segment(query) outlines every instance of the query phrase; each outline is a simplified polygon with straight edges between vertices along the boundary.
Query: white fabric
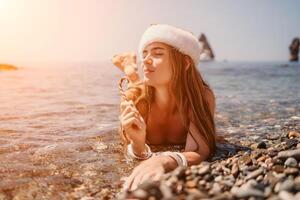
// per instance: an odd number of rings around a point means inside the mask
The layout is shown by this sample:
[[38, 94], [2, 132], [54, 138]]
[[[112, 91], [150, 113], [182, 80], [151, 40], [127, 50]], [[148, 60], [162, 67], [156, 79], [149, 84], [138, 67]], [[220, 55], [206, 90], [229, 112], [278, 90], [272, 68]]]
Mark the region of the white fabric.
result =
[[192, 33], [182, 29], [170, 25], [164, 24], [154, 24], [149, 27], [146, 30], [142, 36], [139, 45], [139, 56], [142, 61], [143, 57], [143, 51], [146, 46], [154, 42], [161, 42], [169, 45], [174, 47], [180, 51], [182, 53], [191, 57], [196, 67], [199, 63], [200, 59], [200, 54], [202, 50], [202, 46], [195, 36]]

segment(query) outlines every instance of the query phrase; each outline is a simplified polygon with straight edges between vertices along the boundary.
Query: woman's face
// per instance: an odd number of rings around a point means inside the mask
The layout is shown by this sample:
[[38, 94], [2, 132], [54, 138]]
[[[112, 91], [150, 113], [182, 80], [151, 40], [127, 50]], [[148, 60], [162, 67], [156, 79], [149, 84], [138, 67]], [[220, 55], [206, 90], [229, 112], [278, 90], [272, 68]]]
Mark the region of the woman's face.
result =
[[170, 82], [172, 74], [171, 66], [170, 62], [168, 46], [163, 43], [159, 42], [153, 42], [145, 47], [143, 51], [143, 59], [142, 64], [144, 75], [144, 81], [147, 85], [154, 86], [159, 86], [166, 85]]

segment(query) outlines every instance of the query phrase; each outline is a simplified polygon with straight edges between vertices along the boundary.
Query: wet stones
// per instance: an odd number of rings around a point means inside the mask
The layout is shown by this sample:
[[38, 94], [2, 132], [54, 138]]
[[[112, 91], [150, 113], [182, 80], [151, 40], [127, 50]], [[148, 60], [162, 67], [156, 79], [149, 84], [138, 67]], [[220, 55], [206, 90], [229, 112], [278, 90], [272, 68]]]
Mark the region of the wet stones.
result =
[[[296, 149], [296, 144], [298, 144], [298, 140], [295, 136], [291, 137], [291, 134], [285, 134], [277, 140], [272, 140], [248, 144], [256, 147], [251, 151], [241, 151], [230, 157], [224, 159], [214, 160], [211, 162], [202, 162], [201, 164], [193, 166], [187, 169], [178, 168], [167, 174], [160, 182], [159, 188], [163, 199], [246, 199], [252, 200], [259, 199], [269, 199], [273, 200], [284, 199], [297, 199], [300, 195], [300, 178], [299, 174], [300, 164], [300, 149]], [[139, 191], [138, 195], [145, 197], [147, 191], [147, 197], [151, 196], [149, 188], [143, 191]], [[164, 189], [166, 192], [161, 189], [163, 184], [168, 189]]]

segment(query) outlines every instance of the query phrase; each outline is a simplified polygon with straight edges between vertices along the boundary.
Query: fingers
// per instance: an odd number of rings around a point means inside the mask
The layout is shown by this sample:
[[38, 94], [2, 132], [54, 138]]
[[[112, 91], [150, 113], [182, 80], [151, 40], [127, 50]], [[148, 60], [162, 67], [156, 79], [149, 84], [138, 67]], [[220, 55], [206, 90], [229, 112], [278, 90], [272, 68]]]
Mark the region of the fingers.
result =
[[121, 113], [120, 118], [122, 118], [124, 117], [128, 114], [132, 112], [137, 113], [135, 114], [139, 117], [141, 116], [139, 112], [136, 108], [132, 101], [124, 101], [126, 102], [121, 103], [120, 108], [121, 106]]
[[132, 183], [130, 189], [132, 190], [136, 190], [139, 184], [143, 182], [141, 182], [143, 174], [144, 173], [140, 173], [136, 175], [132, 181]]
[[123, 101], [120, 106], [122, 111], [119, 117], [119, 118], [124, 129], [126, 129], [130, 127], [131, 125], [135, 124], [139, 129], [143, 129], [147, 126], [146, 125], [144, 120], [134, 105], [132, 101]]
[[152, 175], [148, 173], [146, 175], [145, 173], [142, 177], [141, 176], [140, 183], [144, 183], [146, 181], [152, 180], [151, 176]]
[[120, 121], [123, 121], [128, 119], [132, 117], [136, 117], [137, 119], [142, 120], [140, 119], [141, 117], [138, 111], [133, 109], [129, 107], [127, 108], [123, 111], [119, 117]]
[[149, 173], [145, 173], [139, 172], [141, 173], [134, 173], [130, 176], [125, 184], [127, 190], [136, 190], [139, 185], [147, 181], [157, 181], [161, 179], [162, 175], [161, 173], [155, 173], [157, 174]]
[[124, 129], [126, 129], [130, 127], [134, 124], [135, 125], [141, 129], [143, 128], [143, 126], [139, 119], [135, 118], [137, 117], [134, 117], [130, 118], [128, 120], [122, 121], [121, 122]]
[[162, 173], [159, 173], [155, 174], [152, 178], [153, 181], [157, 181], [161, 180], [163, 174]]
[[127, 113], [124, 117], [123, 115], [121, 121], [125, 121], [131, 118], [137, 117], [137, 113], [135, 112], [131, 112]]
[[132, 100], [128, 101], [124, 100], [126, 101], [121, 102], [120, 107], [121, 111], [123, 111], [126, 107], [130, 107], [135, 108], [134, 104]]
[[135, 108], [131, 106], [129, 106], [125, 107], [125, 108], [122, 112], [120, 116], [120, 117], [124, 117], [125, 116], [131, 112], [134, 112], [138, 114], [138, 112]]
[[134, 169], [132, 173], [126, 180], [126, 181], [124, 185], [124, 189], [127, 190], [133, 190], [132, 187], [132, 185], [135, 179], [140, 172], [141, 171], [135, 170]]

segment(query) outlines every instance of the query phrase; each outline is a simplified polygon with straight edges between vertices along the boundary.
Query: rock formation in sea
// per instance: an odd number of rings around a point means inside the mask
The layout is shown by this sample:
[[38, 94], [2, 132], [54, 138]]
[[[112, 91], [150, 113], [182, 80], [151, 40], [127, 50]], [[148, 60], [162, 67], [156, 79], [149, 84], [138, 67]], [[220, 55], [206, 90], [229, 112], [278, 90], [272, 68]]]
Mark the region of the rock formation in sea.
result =
[[293, 62], [297, 62], [299, 58], [298, 56], [300, 43], [300, 39], [298, 38], [294, 38], [292, 41], [292, 42], [289, 47], [290, 53], [290, 61]]
[[0, 64], [0, 71], [15, 70], [17, 70], [17, 67], [9, 64]]
[[209, 61], [214, 60], [215, 56], [211, 47], [204, 33], [201, 33], [201, 34], [198, 39], [200, 43], [203, 47], [203, 49], [201, 53], [200, 54], [200, 60], [203, 61]]

